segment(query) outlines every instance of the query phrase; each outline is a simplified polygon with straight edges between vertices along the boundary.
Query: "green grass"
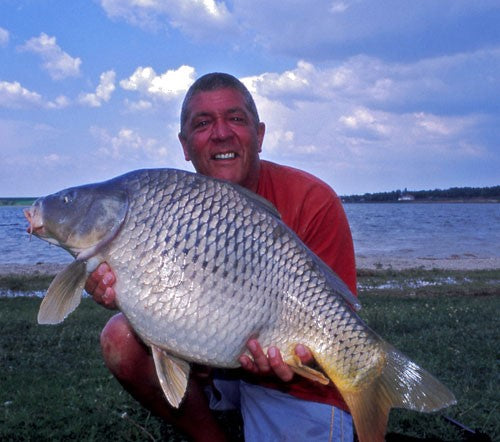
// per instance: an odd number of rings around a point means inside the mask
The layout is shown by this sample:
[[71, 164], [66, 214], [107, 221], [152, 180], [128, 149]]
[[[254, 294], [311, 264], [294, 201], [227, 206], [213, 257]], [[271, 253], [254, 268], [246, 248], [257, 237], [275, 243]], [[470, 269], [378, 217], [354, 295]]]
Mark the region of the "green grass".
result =
[[[28, 298], [0, 299], [0, 322], [2, 331], [0, 341], [0, 440], [25, 441], [84, 440], [88, 441], [117, 440], [148, 440], [147, 432], [151, 431], [154, 438], [160, 439], [160, 425], [138, 406], [121, 388], [103, 365], [98, 344], [99, 333], [110, 314], [89, 300], [84, 300], [79, 308], [63, 324], [56, 326], [38, 326], [35, 320], [40, 300]], [[131, 418], [122, 418], [124, 412]]]
[[20, 275], [12, 274], [6, 275], [0, 275], [0, 290], [9, 290], [21, 292], [42, 291], [47, 289], [50, 283], [54, 279], [54, 275], [44, 275], [40, 274], [32, 275], [28, 277]]
[[[391, 411], [388, 432], [419, 438], [435, 438], [447, 441], [465, 440], [455, 428], [443, 419], [443, 415], [449, 416], [471, 428], [480, 430], [495, 440], [500, 440], [500, 422], [498, 386], [500, 286], [500, 271], [472, 272], [445, 272], [414, 271], [410, 272], [360, 272], [360, 286], [371, 287], [361, 290], [362, 316], [378, 333], [436, 376], [456, 394], [458, 404], [442, 412], [430, 415], [401, 410]], [[98, 345], [100, 331], [112, 313], [101, 308], [88, 299], [62, 324], [55, 326], [38, 326], [35, 319], [41, 299], [27, 298], [0, 298], [0, 441], [116, 440], [120, 441], [183, 440], [181, 436], [142, 409], [119, 385], [104, 367]], [[410, 281], [423, 280], [441, 281], [444, 277], [448, 284], [428, 285], [418, 288]], [[35, 278], [15, 283], [19, 287], [46, 285]], [[0, 281], [0, 288], [12, 288], [5, 279]]]

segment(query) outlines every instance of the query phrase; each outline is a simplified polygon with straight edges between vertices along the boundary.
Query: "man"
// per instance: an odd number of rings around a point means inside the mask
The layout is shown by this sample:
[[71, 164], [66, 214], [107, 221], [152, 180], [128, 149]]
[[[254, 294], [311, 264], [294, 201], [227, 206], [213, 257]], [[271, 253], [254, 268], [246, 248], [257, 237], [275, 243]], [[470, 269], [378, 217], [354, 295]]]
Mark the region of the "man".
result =
[[[133, 331], [123, 315], [119, 314], [111, 319], [102, 332], [101, 343], [106, 364], [119, 381], [140, 403], [196, 440], [225, 440], [226, 436], [208, 408], [221, 409], [234, 406], [241, 409], [246, 440], [352, 440], [352, 421], [342, 398], [332, 385], [326, 386], [295, 376], [289, 366], [284, 363], [278, 349], [272, 346], [264, 353], [256, 339], [249, 339], [247, 346], [253, 358], [242, 354], [240, 362], [245, 371], [238, 380], [226, 380], [215, 372], [208, 402], [203, 390], [203, 384], [212, 384], [212, 375], [204, 375], [204, 370], [194, 369], [195, 375], [190, 378], [187, 394], [179, 410], [172, 409], [165, 400], [157, 379], [151, 355]], [[338, 197], [325, 183], [304, 172], [259, 159], [266, 126], [260, 121], [252, 96], [243, 84], [234, 77], [226, 74], [215, 73], [202, 76], [189, 89], [183, 102], [179, 137], [186, 160], [191, 162], [198, 173], [239, 184], [271, 201], [281, 214], [284, 222], [297, 233], [304, 243], [330, 266], [348, 286], [356, 294], [356, 280], [352, 240], [346, 217]], [[111, 269], [104, 263], [88, 278], [86, 289], [100, 303], [110, 308], [115, 308], [113, 286], [115, 279]], [[295, 351], [304, 364], [313, 359], [307, 348], [298, 344]]]

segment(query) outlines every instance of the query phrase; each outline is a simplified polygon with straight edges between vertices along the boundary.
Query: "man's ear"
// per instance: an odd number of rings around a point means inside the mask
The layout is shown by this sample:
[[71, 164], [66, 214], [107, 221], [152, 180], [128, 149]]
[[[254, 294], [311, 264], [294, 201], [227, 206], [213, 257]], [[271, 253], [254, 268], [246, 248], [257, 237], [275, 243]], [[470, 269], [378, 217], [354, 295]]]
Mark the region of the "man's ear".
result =
[[186, 161], [191, 161], [189, 154], [187, 145], [187, 141], [186, 139], [181, 132], [179, 132], [178, 137], [183, 149], [184, 155]]
[[265, 123], [259, 121], [257, 129], [257, 134], [259, 145], [258, 153], [259, 151], [259, 154], [262, 150], [262, 146], [265, 133]]

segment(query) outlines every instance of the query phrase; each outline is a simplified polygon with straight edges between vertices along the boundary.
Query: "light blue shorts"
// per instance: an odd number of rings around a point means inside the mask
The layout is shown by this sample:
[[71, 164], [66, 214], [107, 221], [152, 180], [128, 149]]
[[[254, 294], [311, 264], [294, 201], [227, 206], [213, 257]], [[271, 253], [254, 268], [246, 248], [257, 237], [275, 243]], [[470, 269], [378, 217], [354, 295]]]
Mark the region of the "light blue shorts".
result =
[[351, 414], [333, 406], [316, 402], [306, 401], [275, 390], [237, 380], [226, 380], [214, 378], [214, 384], [220, 395], [216, 395], [209, 389], [207, 393], [211, 409], [218, 410], [240, 409], [243, 419], [245, 442], [284, 441], [353, 442], [353, 427]]

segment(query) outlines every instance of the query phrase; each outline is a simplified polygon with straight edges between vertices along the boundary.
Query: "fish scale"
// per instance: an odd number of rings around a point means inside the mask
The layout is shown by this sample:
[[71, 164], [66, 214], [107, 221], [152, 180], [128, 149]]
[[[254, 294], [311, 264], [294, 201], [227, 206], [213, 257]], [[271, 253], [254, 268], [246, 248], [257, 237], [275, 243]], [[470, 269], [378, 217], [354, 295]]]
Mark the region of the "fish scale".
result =
[[[38, 318], [41, 323], [58, 323], [78, 305], [78, 296], [86, 276], [85, 269], [103, 261], [108, 262], [116, 275], [115, 287], [117, 304], [139, 336], [151, 347], [160, 383], [167, 398], [174, 406], [178, 406], [185, 392], [190, 362], [229, 368], [239, 367], [238, 357], [244, 352], [248, 338], [257, 336], [264, 351], [271, 345], [277, 345], [285, 360], [297, 373], [323, 383], [334, 382], [350, 409], [361, 442], [383, 440], [389, 409], [395, 406], [425, 411], [432, 411], [454, 403], [454, 397], [443, 385], [372, 331], [354, 311], [360, 305], [341, 280], [302, 243], [295, 233], [288, 228], [268, 202], [238, 186], [192, 173], [168, 169], [134, 171], [102, 183], [72, 188], [38, 200], [25, 212], [34, 233], [65, 248], [77, 259], [55, 279], [42, 303]], [[321, 371], [301, 366], [293, 352], [298, 342], [308, 347]]]

